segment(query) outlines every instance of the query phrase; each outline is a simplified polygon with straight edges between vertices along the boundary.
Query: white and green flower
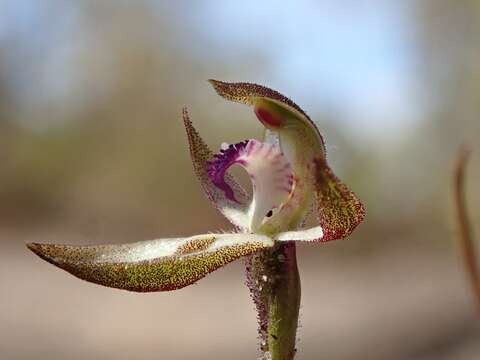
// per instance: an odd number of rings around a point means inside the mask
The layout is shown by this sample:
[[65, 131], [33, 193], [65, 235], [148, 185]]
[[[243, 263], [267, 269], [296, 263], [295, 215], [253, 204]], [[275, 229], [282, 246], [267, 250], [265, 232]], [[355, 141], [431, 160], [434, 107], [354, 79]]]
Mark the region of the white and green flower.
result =
[[[212, 233], [184, 238], [160, 239], [119, 245], [77, 246], [31, 243], [26, 245], [40, 257], [82, 279], [106, 286], [128, 290], [144, 292], [173, 290], [192, 284], [209, 273], [237, 259], [274, 246], [275, 242], [298, 241], [323, 242], [347, 237], [364, 218], [364, 208], [358, 199], [333, 173], [327, 164], [325, 146], [319, 131], [308, 115], [290, 100], [277, 92], [262, 86], [246, 83], [228, 83], [210, 80], [219, 95], [228, 100], [239, 102], [252, 106], [257, 117], [266, 128], [264, 141], [251, 139], [230, 145], [223, 144], [217, 155], [209, 149], [191, 123], [186, 109], [183, 110], [183, 118], [188, 138], [194, 169], [202, 184], [205, 193], [222, 214], [235, 226], [231, 233]], [[249, 196], [228, 172], [229, 168], [236, 164], [244, 168], [252, 181], [253, 194]], [[317, 216], [319, 225], [306, 229], [302, 225], [311, 208]]]

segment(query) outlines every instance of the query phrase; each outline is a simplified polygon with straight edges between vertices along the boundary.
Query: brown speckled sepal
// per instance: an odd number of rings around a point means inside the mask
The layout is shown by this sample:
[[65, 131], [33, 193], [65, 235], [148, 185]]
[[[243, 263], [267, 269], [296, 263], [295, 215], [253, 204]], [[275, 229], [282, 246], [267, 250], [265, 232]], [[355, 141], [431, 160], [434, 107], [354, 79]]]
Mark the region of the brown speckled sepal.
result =
[[273, 245], [273, 241], [267, 237], [259, 235], [243, 234], [207, 234], [186, 238], [153, 240], [121, 245], [77, 246], [32, 243], [27, 244], [28, 248], [43, 259], [81, 279], [104, 286], [140, 292], [165, 291], [182, 288], [197, 281], [213, 271], [243, 256], [249, 255]]
[[316, 167], [315, 186], [317, 212], [320, 224], [323, 231], [323, 238], [319, 241], [323, 242], [331, 240], [343, 239], [350, 235], [353, 231], [363, 220], [365, 216], [365, 209], [363, 205], [353, 192], [340, 180], [335, 175], [324, 159], [318, 159], [315, 163]]

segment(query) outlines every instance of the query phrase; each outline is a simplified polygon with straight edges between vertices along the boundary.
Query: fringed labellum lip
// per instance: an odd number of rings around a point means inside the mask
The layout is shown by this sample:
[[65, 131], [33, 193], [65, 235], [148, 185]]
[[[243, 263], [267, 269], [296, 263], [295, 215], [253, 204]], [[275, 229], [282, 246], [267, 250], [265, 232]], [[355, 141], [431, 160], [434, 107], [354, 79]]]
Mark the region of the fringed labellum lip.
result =
[[282, 154], [277, 146], [273, 144], [263, 143], [252, 139], [233, 145], [224, 145], [219, 154], [215, 155], [213, 160], [209, 161], [208, 166], [208, 172], [210, 179], [214, 185], [223, 190], [228, 198], [234, 201], [236, 200], [233, 196], [233, 191], [224, 179], [226, 171], [233, 165], [238, 164], [246, 170], [252, 182], [253, 188], [253, 196], [248, 213], [250, 221], [248, 228], [250, 232], [257, 232], [262, 224], [272, 217], [274, 212], [276, 212], [288, 198], [293, 188], [293, 174], [290, 164]]
[[225, 182], [231, 190], [231, 193], [227, 194], [224, 189], [214, 184], [210, 179], [208, 172], [208, 167], [209, 161], [213, 160], [214, 154], [205, 143], [193, 125], [189, 117], [188, 111], [185, 107], [182, 114], [189, 144], [190, 153], [194, 170], [198, 178], [207, 197], [222, 214], [227, 219], [235, 226], [240, 229], [246, 229], [249, 225], [249, 220], [247, 215], [250, 198], [245, 190], [237, 183], [233, 177], [228, 174], [225, 177]]

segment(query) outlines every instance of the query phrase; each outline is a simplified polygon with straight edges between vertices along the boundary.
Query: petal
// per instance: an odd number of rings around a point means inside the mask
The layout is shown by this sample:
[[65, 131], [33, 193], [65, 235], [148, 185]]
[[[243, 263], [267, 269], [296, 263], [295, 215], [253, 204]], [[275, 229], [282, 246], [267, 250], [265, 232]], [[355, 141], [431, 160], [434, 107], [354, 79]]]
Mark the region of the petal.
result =
[[[254, 106], [256, 106], [260, 100], [269, 100], [277, 104], [282, 107], [284, 111], [291, 112], [291, 116], [303, 118], [305, 122], [310, 122], [314, 129], [316, 128], [313, 122], [305, 112], [296, 104], [285, 96], [274, 90], [260, 85], [249, 83], [239, 82], [241, 83], [231, 83], [210, 79], [209, 81], [213, 86], [216, 92], [221, 96], [228, 100]], [[279, 117], [273, 116], [273, 118], [269, 121], [271, 114], [265, 113], [266, 119], [259, 119], [266, 124], [272, 123], [273, 125], [267, 126], [266, 127], [274, 126], [274, 123], [281, 124], [283, 120]], [[278, 108], [279, 113], [283, 111]], [[316, 130], [319, 136], [321, 134]], [[263, 113], [261, 109], [259, 113]]]
[[[292, 197], [293, 204], [291, 208], [298, 209], [285, 215], [285, 219], [292, 219], [289, 228], [294, 228], [301, 221], [310, 206], [309, 201], [314, 193], [316, 196], [316, 206], [318, 217], [324, 233], [323, 241], [343, 238], [349, 235], [363, 219], [366, 213], [363, 206], [353, 192], [335, 176], [327, 164], [325, 148], [323, 138], [314, 123], [302, 109], [286, 97], [275, 91], [259, 85], [244, 83], [228, 83], [210, 80], [219, 95], [229, 100], [254, 106], [255, 113], [264, 126], [278, 135], [281, 149], [293, 167], [299, 189], [302, 193]], [[290, 208], [286, 205], [285, 212]]]
[[316, 182], [315, 186], [316, 192], [316, 203], [319, 216], [319, 221], [324, 231], [324, 236], [323, 241], [342, 239], [350, 235], [353, 231], [363, 220], [365, 216], [365, 209], [363, 205], [353, 192], [341, 181], [335, 175], [327, 164], [325, 159], [318, 158], [315, 163], [316, 175]]
[[224, 191], [226, 197], [232, 200], [233, 192], [229, 185], [225, 183], [224, 177], [226, 172], [232, 165], [237, 164], [243, 167], [248, 173], [252, 181], [253, 189], [253, 197], [249, 211], [249, 230], [252, 232], [257, 232], [261, 225], [272, 217], [274, 210], [278, 208], [288, 199], [293, 187], [293, 176], [291, 166], [280, 151], [279, 147], [273, 144], [264, 143], [251, 139], [240, 143], [232, 145], [227, 145], [215, 156], [214, 160], [209, 161], [208, 170], [209, 177], [213, 184]]
[[212, 183], [208, 176], [207, 169], [208, 161], [213, 159], [213, 153], [204, 142], [197, 131], [193, 126], [189, 118], [187, 109], [183, 107], [183, 118], [189, 143], [190, 154], [195, 172], [200, 181], [205, 193], [219, 211], [234, 225], [240, 228], [244, 229], [248, 228], [248, 205], [250, 201], [249, 197], [243, 188], [235, 181], [231, 175], [226, 174], [225, 181], [232, 191], [230, 198], [227, 194]]
[[273, 241], [266, 236], [246, 234], [207, 234], [184, 238], [162, 239], [118, 245], [84, 246], [75, 246], [31, 243], [27, 245], [29, 249], [45, 260], [84, 280], [109, 287], [141, 292], [166, 291], [181, 288], [191, 284], [202, 278], [209, 273], [233, 261], [242, 256], [249, 255], [273, 245]]

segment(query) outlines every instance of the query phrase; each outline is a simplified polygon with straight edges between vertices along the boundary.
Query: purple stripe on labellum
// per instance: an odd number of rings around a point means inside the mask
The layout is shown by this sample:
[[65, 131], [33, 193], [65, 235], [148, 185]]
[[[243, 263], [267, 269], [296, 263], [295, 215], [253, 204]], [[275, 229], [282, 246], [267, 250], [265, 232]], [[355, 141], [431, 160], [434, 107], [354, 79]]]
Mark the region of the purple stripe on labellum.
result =
[[246, 140], [239, 143], [229, 145], [226, 148], [222, 148], [218, 154], [215, 154], [213, 160], [208, 161], [208, 175], [213, 184], [224, 191], [227, 198], [238, 203], [238, 202], [231, 187], [225, 182], [225, 174], [229, 167], [230, 167], [234, 164], [246, 165], [244, 160], [238, 159], [247, 152], [249, 152], [252, 147], [247, 150], [247, 145], [252, 141]]

